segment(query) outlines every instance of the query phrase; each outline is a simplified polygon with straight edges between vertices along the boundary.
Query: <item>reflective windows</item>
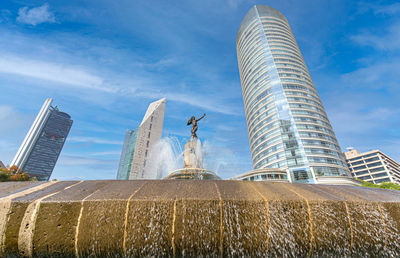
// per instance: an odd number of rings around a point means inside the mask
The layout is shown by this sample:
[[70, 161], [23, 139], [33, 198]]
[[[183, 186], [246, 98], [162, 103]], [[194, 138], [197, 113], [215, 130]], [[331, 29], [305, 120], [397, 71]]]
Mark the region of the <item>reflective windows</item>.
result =
[[[254, 168], [265, 167], [274, 168], [287, 167], [298, 168], [302, 166], [307, 167], [309, 162], [322, 164], [315, 168], [322, 175], [344, 175], [348, 173], [347, 166], [343, 162], [343, 157], [330, 124], [291, 30], [286, 21], [275, 17], [254, 17], [254, 21], [246, 21], [246, 27], [237, 42], [238, 55], [242, 84], [242, 88]], [[311, 171], [308, 167], [301, 171]]]
[[376, 162], [374, 163], [367, 164], [368, 167], [373, 167], [378, 166], [383, 164], [380, 162]]
[[375, 158], [365, 159], [365, 161], [366, 163], [374, 161], [380, 160], [379, 157], [373, 157]]
[[378, 178], [386, 176], [387, 176], [389, 175], [385, 172], [381, 173], [379, 173], [371, 175], [374, 177], [372, 178]]

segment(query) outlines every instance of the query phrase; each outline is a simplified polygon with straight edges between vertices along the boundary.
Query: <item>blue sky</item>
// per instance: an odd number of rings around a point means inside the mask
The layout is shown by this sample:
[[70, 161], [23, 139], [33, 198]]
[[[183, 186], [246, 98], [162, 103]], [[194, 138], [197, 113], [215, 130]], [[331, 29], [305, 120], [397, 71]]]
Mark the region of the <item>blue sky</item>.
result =
[[207, 168], [217, 171], [223, 179], [252, 169], [235, 48], [236, 33], [245, 14], [255, 4], [267, 4], [277, 9], [288, 19], [342, 149], [351, 146], [364, 151], [378, 148], [400, 162], [400, 129], [400, 3], [393, 1], [321, 1], [317, 0], [295, 1], [244, 1], [240, 0], [160, 1], [119, 0], [53, 1], [0, 1], [0, 160], [9, 165], [46, 97], [53, 97], [55, 105], [72, 116], [74, 123], [52, 177], [60, 180], [75, 179], [115, 179], [125, 130], [138, 127], [149, 103], [162, 97], [167, 98], [163, 137], [175, 137], [184, 144], [191, 132], [185, 123], [191, 115], [207, 114], [206, 119], [200, 122], [198, 135], [208, 145]]

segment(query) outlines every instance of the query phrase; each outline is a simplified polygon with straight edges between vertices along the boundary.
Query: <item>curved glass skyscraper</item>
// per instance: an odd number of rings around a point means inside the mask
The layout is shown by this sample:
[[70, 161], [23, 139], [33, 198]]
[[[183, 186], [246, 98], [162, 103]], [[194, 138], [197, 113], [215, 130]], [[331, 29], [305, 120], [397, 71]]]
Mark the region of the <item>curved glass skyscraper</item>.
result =
[[289, 170], [293, 182], [302, 182], [317, 183], [333, 177], [349, 177], [349, 172], [336, 138], [292, 32], [286, 19], [279, 11], [267, 6], [255, 5], [246, 15], [239, 29], [236, 42], [239, 68], [252, 158], [254, 169], [263, 168], [284, 168]]

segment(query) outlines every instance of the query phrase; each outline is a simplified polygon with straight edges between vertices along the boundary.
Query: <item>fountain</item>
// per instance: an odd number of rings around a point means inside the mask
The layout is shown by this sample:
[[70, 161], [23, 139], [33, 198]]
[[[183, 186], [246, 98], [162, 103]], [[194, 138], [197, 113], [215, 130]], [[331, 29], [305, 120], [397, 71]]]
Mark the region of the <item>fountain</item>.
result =
[[[400, 257], [400, 191], [350, 186], [337, 186], [288, 183], [223, 180], [105, 180], [101, 181], [0, 182], [0, 257], [132, 257], [151, 256], [186, 257], [203, 256], [236, 257], [247, 256], [270, 257], [351, 257]], [[174, 179], [217, 179], [215, 175], [202, 168], [202, 144], [195, 135], [197, 124], [190, 140], [185, 146], [184, 167], [167, 178]]]
[[285, 257], [306, 256], [323, 257], [351, 256], [400, 257], [400, 191], [357, 187], [240, 181], [212, 180], [143, 180], [125, 181], [109, 180], [105, 181], [16, 182], [0, 183], [0, 256], [86, 257], [90, 256], [109, 257], [156, 256], [272, 256]]
[[201, 141], [196, 137], [191, 137], [185, 145], [184, 156], [184, 167], [176, 170], [170, 173], [165, 179], [182, 179], [203, 180], [218, 180], [220, 179], [215, 172], [203, 168], [203, 149]]
[[203, 147], [201, 142], [196, 133], [198, 128], [197, 123], [199, 121], [205, 116], [205, 114], [197, 120], [193, 115], [186, 125], [192, 125], [191, 134], [189, 141], [185, 144], [184, 153], [184, 167], [176, 170], [169, 174], [165, 179], [180, 179], [203, 180], [218, 180], [220, 179], [215, 172], [203, 168]]
[[172, 171], [174, 171], [178, 169], [183, 161], [183, 151], [180, 143], [176, 137], [167, 137], [159, 140], [151, 149], [148, 156], [147, 160], [144, 174], [150, 177], [146, 179], [161, 179], [166, 176]]

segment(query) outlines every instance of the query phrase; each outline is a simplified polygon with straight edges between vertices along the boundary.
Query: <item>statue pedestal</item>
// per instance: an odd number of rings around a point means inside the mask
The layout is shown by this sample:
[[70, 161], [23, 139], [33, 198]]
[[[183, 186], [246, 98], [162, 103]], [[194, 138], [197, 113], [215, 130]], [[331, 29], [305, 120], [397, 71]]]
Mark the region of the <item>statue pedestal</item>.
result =
[[184, 153], [184, 168], [203, 168], [203, 160], [202, 145], [199, 139], [191, 137], [189, 141], [185, 144]]
[[197, 137], [191, 137], [185, 145], [184, 156], [184, 168], [176, 170], [170, 173], [165, 179], [194, 180], [221, 180], [213, 171], [207, 170], [203, 168], [203, 156], [202, 145], [200, 141]]

